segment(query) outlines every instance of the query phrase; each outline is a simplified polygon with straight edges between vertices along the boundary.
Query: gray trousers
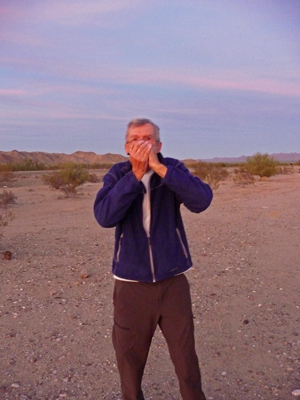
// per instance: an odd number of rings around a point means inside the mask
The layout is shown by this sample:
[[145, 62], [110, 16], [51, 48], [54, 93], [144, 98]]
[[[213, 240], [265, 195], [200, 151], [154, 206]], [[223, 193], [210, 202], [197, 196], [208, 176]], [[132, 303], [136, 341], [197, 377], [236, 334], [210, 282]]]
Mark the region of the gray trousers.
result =
[[171, 358], [178, 378], [181, 396], [185, 400], [206, 400], [201, 385], [201, 378], [197, 355], [195, 351], [194, 328], [189, 285], [186, 275], [182, 274], [156, 283], [141, 283], [116, 280], [113, 294], [114, 310], [113, 343], [115, 350], [120, 377], [123, 400], [145, 400], [141, 387], [142, 379], [152, 339], [157, 326], [159, 326], [166, 340]]

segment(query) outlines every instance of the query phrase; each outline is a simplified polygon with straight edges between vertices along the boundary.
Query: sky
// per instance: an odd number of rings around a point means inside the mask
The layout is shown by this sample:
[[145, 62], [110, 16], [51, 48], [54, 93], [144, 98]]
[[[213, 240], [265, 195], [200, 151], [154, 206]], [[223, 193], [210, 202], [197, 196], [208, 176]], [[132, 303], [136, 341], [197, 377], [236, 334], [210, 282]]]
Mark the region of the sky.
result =
[[39, 151], [71, 154], [76, 151], [90, 151], [99, 154], [112, 153], [125, 155], [124, 138], [127, 122], [136, 117], [149, 118], [161, 128], [162, 155], [183, 159], [210, 159], [216, 157], [230, 157], [249, 156], [258, 152], [270, 154], [300, 152], [300, 0], [67, 0], [0, 0], [0, 151]]

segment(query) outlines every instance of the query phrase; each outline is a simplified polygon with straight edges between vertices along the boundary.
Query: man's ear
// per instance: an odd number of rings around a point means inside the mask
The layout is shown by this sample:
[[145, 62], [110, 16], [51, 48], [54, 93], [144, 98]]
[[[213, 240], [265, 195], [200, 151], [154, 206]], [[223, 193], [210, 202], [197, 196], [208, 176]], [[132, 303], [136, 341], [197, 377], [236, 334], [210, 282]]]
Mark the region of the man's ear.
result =
[[157, 153], [160, 153], [162, 146], [162, 142], [157, 142], [157, 148], [156, 146], [157, 150]]
[[125, 143], [125, 151], [127, 155], [130, 155], [130, 147], [128, 143]]

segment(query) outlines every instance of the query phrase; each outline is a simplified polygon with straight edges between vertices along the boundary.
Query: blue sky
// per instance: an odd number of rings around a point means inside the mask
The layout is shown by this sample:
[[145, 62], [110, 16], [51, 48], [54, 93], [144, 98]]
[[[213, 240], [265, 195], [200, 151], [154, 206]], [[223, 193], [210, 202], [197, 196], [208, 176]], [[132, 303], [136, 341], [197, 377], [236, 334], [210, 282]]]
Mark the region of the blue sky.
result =
[[136, 117], [148, 117], [160, 126], [163, 145], [162, 154], [182, 159], [193, 158], [233, 157], [257, 153], [300, 152], [300, 0], [165, 0], [27, 0], [0, 0], [0, 150], [39, 151], [65, 153], [69, 154], [78, 150], [95, 152], [99, 154], [110, 153], [124, 154], [124, 134], [127, 122]]

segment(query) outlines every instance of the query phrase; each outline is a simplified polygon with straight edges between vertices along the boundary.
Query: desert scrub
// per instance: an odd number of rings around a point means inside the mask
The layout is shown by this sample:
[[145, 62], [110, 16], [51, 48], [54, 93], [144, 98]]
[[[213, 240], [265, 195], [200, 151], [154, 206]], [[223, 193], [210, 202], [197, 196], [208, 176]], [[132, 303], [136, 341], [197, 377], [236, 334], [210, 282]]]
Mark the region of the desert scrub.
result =
[[235, 170], [234, 168], [233, 181], [236, 185], [242, 186], [246, 186], [254, 184], [255, 180], [254, 176], [249, 173], [242, 168], [236, 168]]
[[87, 181], [91, 183], [96, 183], [100, 182], [101, 179], [96, 175], [98, 174], [93, 173], [89, 173], [88, 178], [88, 180]]
[[294, 169], [293, 165], [285, 165], [278, 167], [277, 172], [279, 174], [292, 174], [294, 173]]
[[277, 167], [279, 164], [276, 160], [267, 154], [256, 153], [252, 156], [247, 158], [246, 162], [244, 166], [245, 171], [252, 175], [257, 175], [261, 177], [270, 177], [276, 174], [277, 174]]
[[0, 195], [0, 239], [3, 234], [3, 228], [7, 226], [14, 218], [14, 216], [13, 212], [9, 211], [7, 208], [9, 204], [14, 203], [16, 198], [11, 191], [9, 191], [3, 190], [3, 191]]
[[57, 190], [60, 190], [64, 193], [65, 197], [76, 196], [78, 187], [88, 181], [89, 175], [87, 169], [78, 164], [72, 163], [69, 163], [62, 165], [61, 169], [50, 174], [42, 176], [42, 179], [44, 183]]
[[13, 172], [10, 166], [6, 164], [0, 164], [0, 184], [5, 184], [9, 183], [13, 181], [15, 177]]
[[22, 162], [9, 163], [8, 165], [11, 170], [14, 171], [41, 171], [46, 169], [46, 165], [37, 161], [30, 159], [28, 159]]
[[212, 163], [208, 163], [200, 161], [192, 166], [194, 174], [194, 175], [199, 177], [200, 179], [209, 184], [210, 187], [214, 190], [216, 190], [219, 186], [221, 181], [222, 181], [226, 180], [229, 175], [228, 171], [221, 165]]
[[10, 204], [14, 204], [16, 200], [16, 196], [14, 195], [12, 191], [9, 191], [5, 189], [0, 194], [0, 206], [2, 207], [6, 207]]
[[2, 235], [2, 228], [8, 225], [9, 222], [13, 220], [14, 216], [13, 212], [10, 211], [5, 208], [0, 208], [0, 238]]

